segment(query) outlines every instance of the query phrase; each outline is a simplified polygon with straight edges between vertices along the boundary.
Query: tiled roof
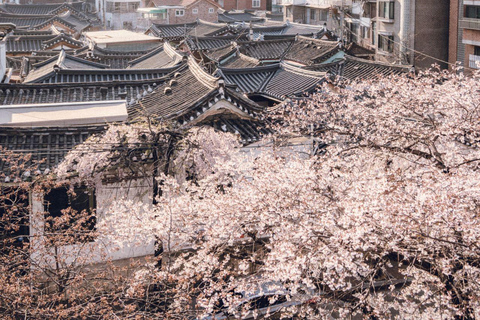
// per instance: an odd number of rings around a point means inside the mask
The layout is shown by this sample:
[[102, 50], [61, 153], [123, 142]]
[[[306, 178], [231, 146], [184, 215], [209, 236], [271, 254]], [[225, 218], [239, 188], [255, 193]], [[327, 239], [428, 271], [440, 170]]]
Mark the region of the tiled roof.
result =
[[106, 49], [99, 48], [95, 46], [93, 50], [90, 50], [88, 47], [84, 49], [78, 49], [75, 56], [91, 61], [96, 62], [103, 64], [108, 65], [113, 69], [124, 69], [128, 67], [129, 62], [138, 58], [148, 53], [150, 51], [117, 51]]
[[31, 53], [31, 52], [43, 50], [43, 46], [44, 42], [48, 41], [56, 37], [55, 35], [46, 35], [24, 36], [18, 36], [15, 35], [11, 36], [7, 36], [6, 41], [6, 49], [7, 53], [13, 54], [22, 53]]
[[54, 14], [63, 9], [73, 9], [76, 11], [82, 11], [83, 2], [74, 2], [76, 3], [66, 4], [24, 4], [20, 5], [16, 4], [6, 4], [0, 5], [0, 9], [6, 12], [15, 14], [30, 15], [43, 15]]
[[194, 28], [187, 33], [191, 36], [201, 37], [204, 36], [206, 37], [211, 36], [216, 36], [221, 35], [230, 30], [230, 28], [227, 24], [219, 23], [213, 23], [201, 20], [199, 20]]
[[244, 68], [252, 68], [259, 65], [260, 61], [254, 58], [244, 55], [239, 52], [237, 52], [233, 55], [223, 60], [220, 64], [221, 67], [234, 69], [239, 68], [243, 69]]
[[57, 44], [60, 43], [64, 43], [73, 48], [81, 48], [84, 46], [83, 42], [79, 41], [64, 33], [60, 33], [60, 34], [53, 38], [43, 42], [43, 49], [48, 49], [53, 47]]
[[261, 94], [276, 100], [284, 100], [286, 97], [298, 95], [311, 91], [324, 79], [325, 73], [302, 69], [285, 63], [271, 64], [273, 65], [252, 68], [236, 69], [219, 68], [218, 74], [226, 80], [228, 84], [237, 85], [240, 90], [246, 93], [253, 94]]
[[35, 29], [35, 26], [40, 25], [53, 18], [53, 16], [43, 15], [17, 15], [5, 13], [0, 13], [0, 23], [11, 23], [15, 24], [18, 28], [22, 28], [22, 27], [30, 29]]
[[259, 17], [251, 13], [245, 12], [230, 12], [226, 11], [218, 14], [218, 21], [221, 22], [225, 23], [246, 22], [260, 22], [264, 21], [264, 18]]
[[277, 99], [282, 100], [290, 96], [302, 95], [306, 92], [310, 92], [314, 90], [320, 82], [324, 80], [325, 73], [315, 72], [310, 72], [306, 70], [291, 66], [285, 63], [281, 63], [281, 68], [277, 70], [275, 74], [260, 88], [260, 92]]
[[[153, 93], [141, 100], [141, 105], [138, 104], [128, 110], [129, 114], [129, 118], [133, 119], [145, 115], [154, 116], [160, 118], [175, 118], [190, 110], [194, 105], [214, 92], [214, 88], [212, 83], [199, 81], [195, 75], [195, 71], [191, 69], [188, 65], [184, 65], [174, 75], [171, 81], [157, 87]], [[166, 93], [164, 90], [169, 87], [172, 92]]]
[[151, 92], [157, 85], [162, 83], [165, 79], [161, 79], [115, 82], [76, 83], [50, 84], [39, 84], [35, 83], [21, 84], [0, 84], [0, 105], [25, 104], [54, 103], [83, 102], [94, 101], [117, 100], [125, 100], [132, 104], [137, 100], [142, 98]]
[[58, 35], [53, 34], [25, 35], [19, 35], [15, 34], [11, 35], [6, 38], [6, 49], [7, 53], [15, 54], [22, 53], [31, 53], [36, 51], [40, 51], [51, 48], [57, 44], [61, 42], [65, 43], [73, 48], [81, 48], [83, 45], [83, 43], [65, 34], [62, 33]]
[[279, 64], [273, 64], [273, 65], [244, 69], [232, 69], [222, 68], [218, 70], [220, 76], [225, 79], [226, 82], [233, 85], [237, 85], [239, 89], [243, 92], [248, 93], [255, 93], [259, 92], [263, 84], [274, 75], [279, 68]]
[[319, 71], [327, 71], [334, 75], [342, 77], [349, 80], [359, 80], [374, 79], [380, 76], [389, 76], [402, 74], [410, 72], [411, 66], [401, 66], [367, 60], [350, 56], [345, 56], [345, 59], [335, 63], [312, 65], [307, 69]]
[[217, 61], [217, 62], [230, 55], [237, 51], [237, 48], [231, 43], [222, 47], [209, 49], [204, 52], [205, 56], [206, 56], [211, 60]]
[[233, 42], [238, 41], [247, 41], [247, 36], [243, 34], [231, 36], [211, 37], [190, 37], [185, 40], [190, 50], [205, 50], [219, 48], [224, 47]]
[[34, 66], [35, 69], [31, 70], [28, 75], [25, 79], [25, 82], [34, 82], [38, 83], [43, 82], [52, 82], [52, 78], [53, 79], [63, 78], [59, 71], [66, 70], [81, 70], [104, 69], [109, 66], [102, 65], [68, 55], [62, 50], [59, 55], [51, 58]]
[[285, 39], [283, 40], [274, 40], [256, 41], [252, 41], [239, 43], [240, 47], [240, 51], [246, 55], [260, 60], [278, 60], [282, 59], [294, 41], [294, 39]]
[[165, 68], [172, 67], [179, 64], [182, 60], [183, 56], [176, 52], [176, 51], [167, 41], [163, 45], [152, 51], [128, 63], [130, 69], [146, 69]]
[[339, 46], [338, 42], [332, 41], [319, 40], [303, 37], [298, 37], [298, 40], [293, 43], [285, 56], [285, 59], [301, 63], [307, 65], [318, 63], [324, 61], [339, 51]]
[[183, 39], [188, 32], [196, 26], [196, 22], [192, 23], [184, 24], [172, 24], [168, 25], [162, 24], [152, 24], [147, 32], [151, 33], [155, 36], [164, 39]]
[[183, 39], [187, 36], [200, 37], [212, 37], [224, 34], [231, 30], [227, 24], [206, 22], [202, 20], [198, 20], [197, 22], [182, 24], [152, 24], [152, 25], [147, 32], [157, 37], [167, 40], [178, 40]]
[[[43, 173], [49, 173], [43, 170], [49, 169], [50, 170], [56, 167], [63, 159], [67, 153], [77, 145], [83, 142], [92, 135], [100, 133], [105, 130], [105, 126], [94, 126], [96, 127], [60, 128], [31, 128], [27, 129], [15, 128], [8, 128], [6, 127], [0, 128], [0, 146], [10, 151], [17, 153], [31, 154], [31, 161], [36, 162], [41, 161], [38, 169]], [[0, 161], [0, 170], [7, 173], [10, 168], [6, 167], [6, 163]], [[32, 171], [31, 175], [37, 174]]]
[[37, 30], [21, 29], [17, 29], [13, 31], [12, 35], [16, 35], [20, 36], [24, 35], [24, 36], [28, 35], [29, 36], [50, 35], [54, 35], [53, 31], [51, 29], [47, 30]]
[[[157, 118], [175, 120], [184, 126], [208, 124], [220, 130], [239, 134], [245, 142], [256, 141], [265, 130], [257, 127], [261, 124], [257, 121], [257, 114], [263, 112], [263, 108], [251, 100], [221, 84], [218, 79], [208, 74], [190, 57], [188, 64], [184, 65], [174, 73], [170, 75], [170, 80], [166, 81], [149, 94], [128, 109], [130, 121], [134, 121], [145, 116], [152, 116]], [[225, 104], [233, 105], [237, 112], [229, 110]], [[212, 109], [218, 101], [221, 105], [218, 109]]]

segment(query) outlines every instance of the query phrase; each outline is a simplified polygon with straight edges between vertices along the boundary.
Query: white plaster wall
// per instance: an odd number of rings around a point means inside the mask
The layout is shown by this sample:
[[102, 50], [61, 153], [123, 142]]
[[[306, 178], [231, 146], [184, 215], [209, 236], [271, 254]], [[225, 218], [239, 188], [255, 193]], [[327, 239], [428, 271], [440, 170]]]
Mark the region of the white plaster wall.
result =
[[[151, 241], [137, 241], [134, 234], [129, 242], [120, 247], [112, 242], [98, 239], [92, 242], [69, 245], [56, 248], [43, 246], [44, 238], [43, 196], [40, 194], [34, 194], [31, 199], [32, 207], [32, 214], [30, 218], [30, 226], [31, 244], [34, 251], [32, 255], [33, 265], [38, 267], [45, 266], [54, 268], [56, 263], [60, 260], [60, 265], [81, 265], [93, 263], [99, 263], [130, 258], [140, 257], [153, 254], [155, 249], [154, 244], [154, 238], [152, 237]], [[136, 180], [124, 183], [116, 183], [99, 186], [96, 190], [97, 212], [97, 223], [99, 223], [108, 215], [112, 215], [116, 214], [108, 209], [115, 200], [124, 198], [134, 200], [138, 200], [144, 203], [151, 203], [152, 188], [149, 184], [152, 180]]]

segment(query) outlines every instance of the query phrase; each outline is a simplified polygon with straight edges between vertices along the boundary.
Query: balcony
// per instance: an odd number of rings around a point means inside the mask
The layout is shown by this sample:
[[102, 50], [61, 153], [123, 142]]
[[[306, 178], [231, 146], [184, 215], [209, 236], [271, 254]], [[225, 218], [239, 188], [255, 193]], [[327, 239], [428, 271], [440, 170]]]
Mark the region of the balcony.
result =
[[471, 54], [469, 56], [469, 67], [475, 69], [480, 69], [480, 56], [475, 55]]
[[468, 29], [479, 30], [480, 32], [480, 19], [466, 18], [462, 18], [459, 22], [459, 27], [462, 29]]

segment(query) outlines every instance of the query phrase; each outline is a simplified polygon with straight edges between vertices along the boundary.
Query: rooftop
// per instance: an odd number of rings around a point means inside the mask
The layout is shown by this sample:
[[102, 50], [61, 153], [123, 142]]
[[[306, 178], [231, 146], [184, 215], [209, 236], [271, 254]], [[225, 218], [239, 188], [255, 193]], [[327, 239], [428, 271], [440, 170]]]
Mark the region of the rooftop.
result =
[[102, 31], [84, 32], [85, 37], [90, 39], [96, 44], [116, 44], [136, 42], [159, 42], [159, 38], [140, 33], [138, 33], [126, 30], [109, 30], [107, 31]]

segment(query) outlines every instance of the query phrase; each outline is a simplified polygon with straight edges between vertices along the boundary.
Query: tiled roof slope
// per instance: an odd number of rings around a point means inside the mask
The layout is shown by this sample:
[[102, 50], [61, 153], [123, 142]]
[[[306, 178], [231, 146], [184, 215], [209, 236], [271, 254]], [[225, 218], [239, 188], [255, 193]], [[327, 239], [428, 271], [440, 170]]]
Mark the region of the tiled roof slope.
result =
[[163, 45], [152, 51], [128, 63], [130, 69], [146, 69], [165, 68], [172, 67], [179, 64], [182, 60], [183, 56], [176, 52], [174, 48], [166, 41]]
[[237, 85], [239, 89], [243, 92], [248, 93], [255, 93], [259, 92], [263, 84], [274, 75], [279, 68], [279, 63], [271, 65], [245, 69], [232, 69], [222, 68], [218, 70], [219, 75], [226, 80], [226, 82], [233, 85]]
[[[83, 142], [92, 135], [100, 133], [104, 131], [106, 127], [100, 126], [93, 127], [63, 128], [37, 128], [33, 129], [9, 128], [6, 127], [0, 128], [0, 146], [10, 151], [17, 153], [31, 154], [31, 162], [41, 162], [39, 166], [40, 173], [47, 173], [46, 169], [50, 170], [56, 167], [63, 159], [66, 154], [77, 145]], [[7, 173], [9, 169], [4, 162], [0, 161], [0, 170]], [[30, 174], [35, 175], [36, 171]]]
[[307, 65], [318, 63], [324, 61], [339, 51], [339, 46], [338, 42], [332, 41], [318, 40], [299, 36], [297, 40], [292, 44], [285, 56], [285, 59], [301, 63]]
[[47, 84], [0, 84], [0, 105], [25, 104], [54, 103], [85, 102], [92, 101], [117, 100], [125, 100], [131, 104], [151, 93], [156, 86], [166, 80], [159, 77], [159, 79], [135, 81], [111, 82], [79, 83]]
[[271, 79], [260, 88], [260, 92], [277, 99], [282, 100], [290, 96], [295, 96], [302, 95], [308, 92], [314, 91], [318, 84], [324, 80], [325, 73], [317, 72], [312, 72], [289, 65], [285, 63], [281, 63], [281, 68], [273, 75]]
[[282, 59], [293, 43], [295, 39], [283, 39], [281, 40], [276, 40], [254, 41], [245, 42], [239, 43], [240, 47], [240, 51], [246, 55], [260, 60], [278, 60]]
[[240, 90], [249, 94], [261, 94], [269, 97], [275, 100], [281, 101], [290, 96], [302, 95], [305, 92], [309, 92], [315, 89], [318, 84], [324, 79], [325, 73], [302, 69], [283, 62], [266, 66], [252, 68], [236, 69], [218, 68], [220, 69], [216, 72], [230, 84], [237, 85]]
[[54, 57], [36, 65], [34, 70], [30, 71], [24, 82], [27, 83], [75, 83], [110, 82], [121, 83], [127, 81], [149, 81], [161, 78], [167, 74], [175, 70], [177, 67], [157, 69], [107, 69], [108, 66], [67, 55], [63, 51], [58, 57]]
[[404, 74], [410, 72], [411, 66], [403, 66], [395, 65], [358, 58], [350, 56], [345, 56], [345, 58], [337, 62], [326, 64], [318, 64], [307, 67], [308, 69], [318, 71], [326, 71], [334, 75], [350, 80], [365, 80], [378, 78], [380, 76], [388, 76]]

